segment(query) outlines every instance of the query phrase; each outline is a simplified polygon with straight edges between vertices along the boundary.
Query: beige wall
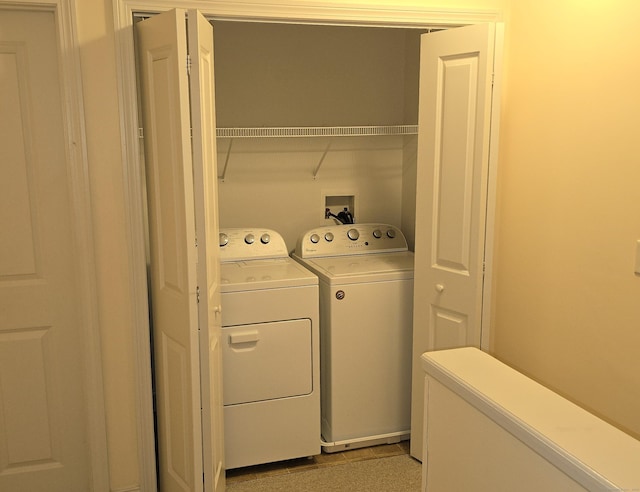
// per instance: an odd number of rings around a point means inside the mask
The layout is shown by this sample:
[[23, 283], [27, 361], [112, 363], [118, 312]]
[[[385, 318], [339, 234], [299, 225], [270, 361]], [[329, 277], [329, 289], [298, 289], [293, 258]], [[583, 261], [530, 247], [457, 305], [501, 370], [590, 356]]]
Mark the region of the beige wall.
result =
[[511, 2], [511, 14], [507, 27], [507, 67], [500, 139], [499, 200], [492, 350], [500, 358], [634, 435], [640, 437], [640, 369], [638, 351], [640, 344], [640, 277], [634, 275], [635, 241], [640, 238], [640, 148], [638, 144], [640, 123], [640, 32], [635, 24], [640, 15], [640, 3], [635, 0], [588, 1], [519, 0]]

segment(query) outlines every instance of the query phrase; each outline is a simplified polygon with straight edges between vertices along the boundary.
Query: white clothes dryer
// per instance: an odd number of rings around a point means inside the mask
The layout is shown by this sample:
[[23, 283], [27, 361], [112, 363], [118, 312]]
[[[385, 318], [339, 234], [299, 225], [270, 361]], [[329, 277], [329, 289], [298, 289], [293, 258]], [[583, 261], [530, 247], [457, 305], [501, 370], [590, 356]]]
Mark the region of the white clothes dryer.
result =
[[234, 229], [220, 230], [222, 316], [223, 390], [225, 430], [225, 460], [227, 469], [320, 454], [320, 414], [318, 278], [290, 258], [283, 238], [276, 231], [265, 229]]
[[410, 409], [412, 337], [413, 281], [414, 259], [400, 230], [393, 226], [382, 224], [351, 224], [315, 228], [300, 237], [293, 257], [318, 275], [320, 281], [321, 403], [323, 450], [329, 452], [378, 444], [398, 442], [410, 438]]

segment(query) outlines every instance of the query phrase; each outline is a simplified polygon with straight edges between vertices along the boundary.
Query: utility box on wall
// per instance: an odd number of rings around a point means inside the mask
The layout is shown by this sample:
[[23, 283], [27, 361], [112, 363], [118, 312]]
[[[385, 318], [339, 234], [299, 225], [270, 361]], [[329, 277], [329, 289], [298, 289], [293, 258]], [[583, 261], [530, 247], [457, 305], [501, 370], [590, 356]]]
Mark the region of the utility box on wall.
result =
[[357, 216], [356, 211], [356, 198], [357, 194], [354, 192], [330, 192], [326, 193], [323, 193], [322, 199], [323, 205], [322, 212], [324, 219], [329, 220], [334, 224], [334, 219], [340, 212], [348, 212], [353, 217], [354, 221]]

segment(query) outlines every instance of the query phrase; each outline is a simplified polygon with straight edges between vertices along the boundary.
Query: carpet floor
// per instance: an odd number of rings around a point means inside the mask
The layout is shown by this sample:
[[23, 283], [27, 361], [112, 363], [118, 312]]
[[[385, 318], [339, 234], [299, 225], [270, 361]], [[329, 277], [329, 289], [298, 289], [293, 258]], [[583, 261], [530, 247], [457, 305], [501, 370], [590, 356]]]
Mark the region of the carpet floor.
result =
[[232, 492], [284, 492], [288, 491], [307, 492], [419, 492], [421, 487], [421, 463], [407, 455], [400, 455], [370, 460], [349, 462], [318, 469], [312, 469], [289, 474], [265, 477], [253, 480], [227, 483], [227, 491]]

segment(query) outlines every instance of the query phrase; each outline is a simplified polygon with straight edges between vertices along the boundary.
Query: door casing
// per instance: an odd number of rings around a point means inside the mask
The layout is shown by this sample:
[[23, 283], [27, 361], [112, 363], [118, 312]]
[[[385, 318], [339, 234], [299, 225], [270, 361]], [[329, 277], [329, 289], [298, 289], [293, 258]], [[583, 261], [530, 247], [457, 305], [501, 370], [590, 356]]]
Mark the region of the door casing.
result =
[[[500, 10], [472, 10], [406, 6], [399, 2], [365, 7], [347, 2], [323, 6], [302, 4], [294, 0], [282, 0], [278, 3], [248, 4], [234, 0], [217, 0], [204, 3], [194, 0], [177, 2], [162, 0], [117, 0], [113, 3], [117, 50], [116, 56], [117, 80], [119, 91], [119, 112], [121, 116], [123, 173], [127, 186], [125, 199], [126, 221], [130, 259], [130, 284], [135, 297], [132, 324], [135, 328], [134, 338], [136, 358], [137, 410], [140, 433], [138, 437], [142, 490], [155, 487], [155, 458], [152, 410], [149, 397], [151, 393], [149, 337], [145, 235], [145, 212], [142, 194], [144, 187], [139, 169], [140, 149], [133, 22], [136, 16], [168, 10], [172, 8], [197, 9], [208, 18], [241, 21], [256, 21], [353, 26], [424, 28], [428, 27], [451, 28], [486, 22], [501, 22], [503, 16]], [[485, 252], [485, 278], [483, 304], [482, 348], [488, 350], [489, 335], [491, 272], [491, 260], [493, 252], [493, 237], [496, 181], [497, 145], [490, 154], [489, 194]]]

